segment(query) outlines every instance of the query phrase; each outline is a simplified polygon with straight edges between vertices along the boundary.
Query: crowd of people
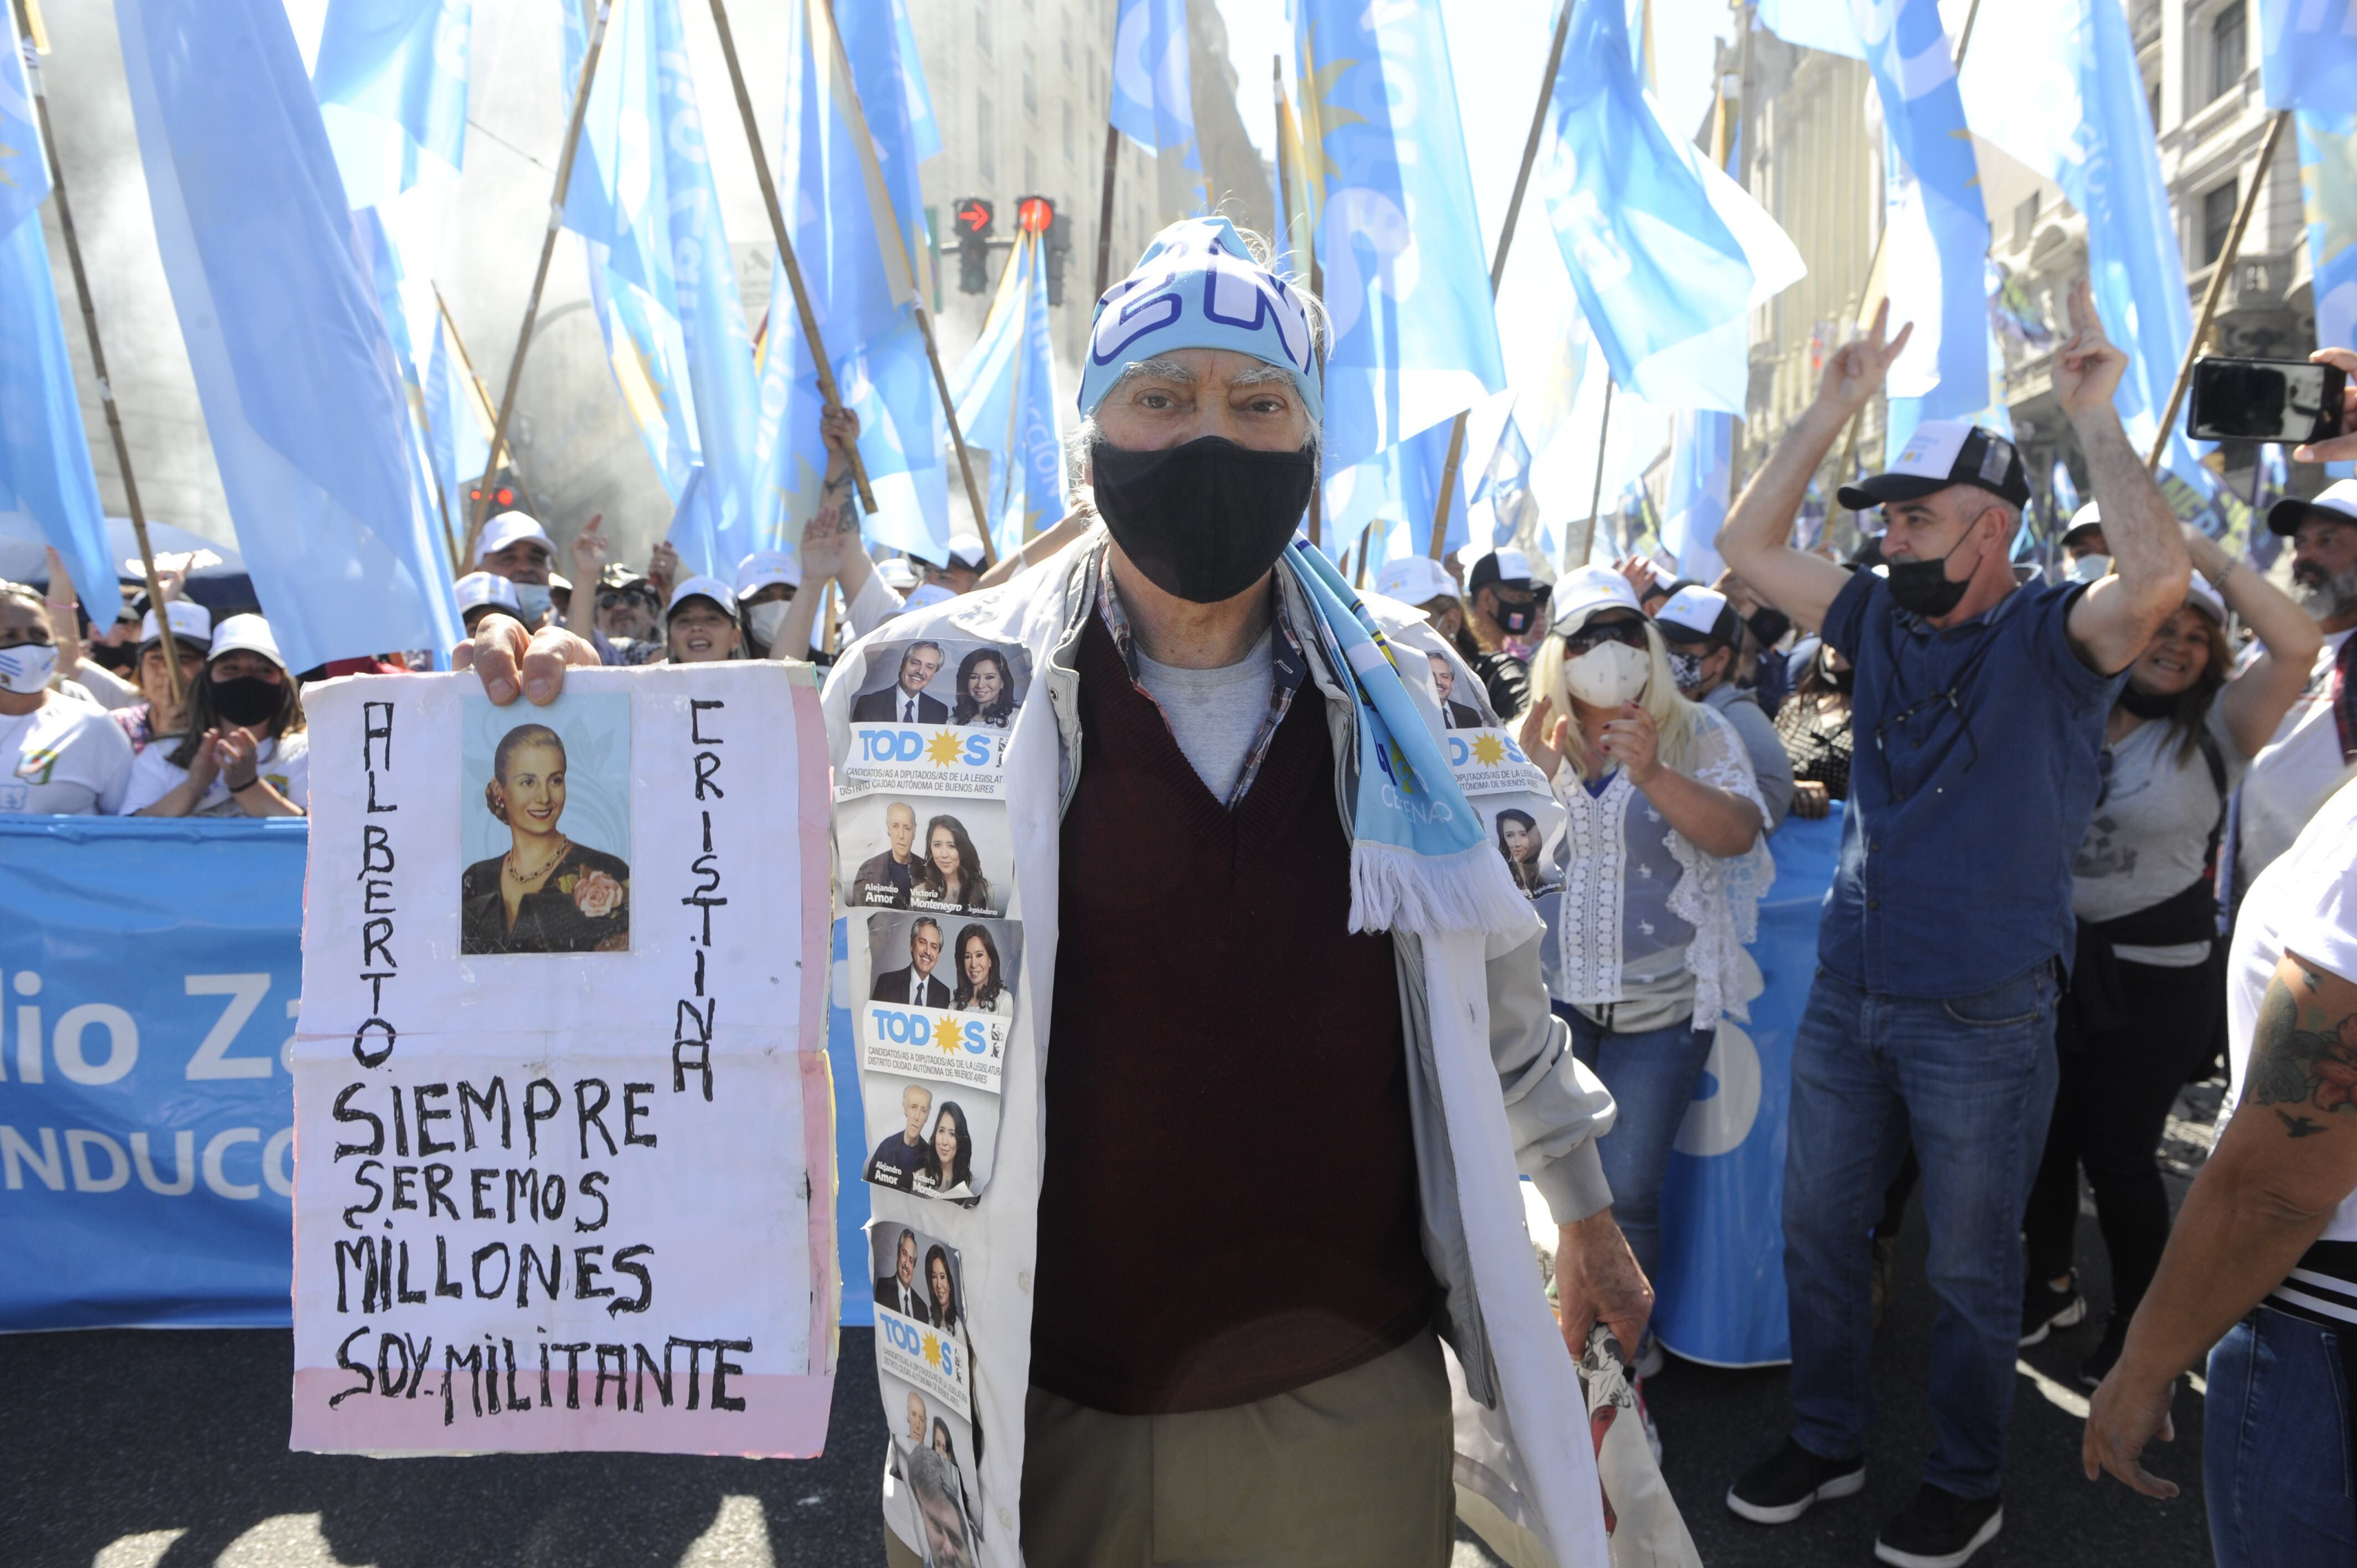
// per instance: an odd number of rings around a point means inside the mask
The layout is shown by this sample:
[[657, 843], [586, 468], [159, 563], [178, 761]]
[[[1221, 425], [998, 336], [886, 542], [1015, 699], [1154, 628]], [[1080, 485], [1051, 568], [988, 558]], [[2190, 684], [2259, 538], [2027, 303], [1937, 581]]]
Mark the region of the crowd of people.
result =
[[[1502, 1409], [1508, 1332], [1473, 1299], [1458, 1109], [1412, 1066], [1458, 1044], [1430, 978], [1489, 988], [1489, 1052], [1509, 1114], [1487, 1123], [1555, 1215], [1559, 1329], [1575, 1355], [1601, 1323], [1647, 1377], [1664, 1360], [1648, 1326], [1669, 1155], [1742, 975], [1782, 824], [1843, 812], [1842, 843], [1793, 1062], [1783, 1210], [1793, 1426], [1781, 1446], [1728, 1487], [1731, 1510], [1770, 1527], [1863, 1487], [1878, 1265], [1898, 1215], [1920, 1203], [1939, 1316], [1926, 1376], [1936, 1438], [1916, 1496], [1877, 1539], [1884, 1562], [1954, 1568], [1996, 1535], [2017, 1349], [2089, 1318], [2075, 1264], [2081, 1173], [2092, 1190], [2112, 1287], [2083, 1358], [2089, 1466], [2159, 1494], [2136, 1455], [2167, 1423], [2168, 1389], [2211, 1348], [2210, 1417], [2348, 1447], [2325, 1377], [2262, 1378], [2264, 1362], [2326, 1367], [2357, 1301], [2357, 480], [2274, 507], [2265, 525], [2288, 542], [2290, 594], [2175, 518], [2113, 412], [2123, 364], [2081, 287], [2053, 377], [2093, 483], [2053, 579], [2012, 559], [2029, 481], [2011, 441], [1963, 421], [1929, 421], [1841, 501], [1880, 527], [1850, 561], [1790, 542], [1805, 491], [1907, 339], [1881, 323], [1829, 359], [1818, 396], [1744, 487], [1717, 538], [1725, 575], [1687, 582], [1641, 558], [1544, 575], [1519, 547], [1383, 565], [1363, 607], [1394, 658], [1340, 670], [1329, 587], [1287, 553], [1321, 410], [1293, 339], [1191, 324], [1090, 372], [1074, 450], [1088, 504], [1001, 562], [963, 536], [933, 561], [873, 561], [849, 496], [856, 416], [828, 413], [826, 489], [794, 552], [755, 552], [724, 582], [659, 549], [643, 574], [614, 563], [596, 521], [560, 551], [528, 514], [491, 517], [457, 594], [471, 640], [457, 651], [495, 702], [554, 700], [565, 666], [814, 658], [907, 618], [895, 683], [830, 708], [832, 721], [1009, 725], [1016, 673], [1002, 652], [961, 661], [954, 708], [931, 694], [946, 613], [971, 633], [1023, 605], [1032, 678], [1066, 675], [1063, 833], [1077, 847], [1117, 849], [1129, 878], [1076, 877], [1067, 845], [1043, 1144], [1017, 1197], [1039, 1274], [1020, 1513], [1035, 1562], [1092, 1561], [1085, 1543], [1169, 1528], [1215, 1541], [1370, 1541], [1368, 1562], [1445, 1561], [1448, 1402], [1435, 1336], [1456, 1347], [1471, 1402]], [[0, 594], [0, 812], [299, 815], [308, 801], [302, 688], [257, 614], [213, 617], [183, 596], [139, 607], [137, 634], [94, 638], [68, 600], [9, 584]], [[1538, 769], [1559, 821], [1507, 809], [1481, 832], [1545, 929], [1516, 938], [1361, 918], [1378, 878], [1355, 858], [1351, 726], [1394, 720], [1383, 679], [1415, 693], [1437, 730], [1503, 729]], [[1160, 1421], [1236, 1417], [1211, 1432], [1292, 1477], [1301, 1465], [1351, 1468], [1301, 1520], [1135, 1493]], [[2357, 1528], [2344, 1488], [2296, 1521], [2231, 1507], [2299, 1444], [2236, 1439], [2206, 1453], [2212, 1536], [2222, 1563], [2347, 1560]], [[998, 911], [960, 819], [896, 802], [848, 900], [877, 908]], [[920, 917], [908, 927], [909, 962], [875, 976], [875, 999], [1012, 1015], [990, 930]], [[975, 1201], [966, 1112], [914, 1087], [869, 1176], [894, 1199]], [[2179, 1090], [2232, 1063], [2237, 1097], [2274, 1112], [2233, 1120], [2173, 1237], [2158, 1149]], [[1070, 1242], [1120, 1233], [1177, 1282], [1149, 1351], [1101, 1307], [1105, 1261]], [[904, 1230], [877, 1304], [988, 1343], [998, 1330]], [[1317, 307], [1212, 237], [1160, 264], [1243, 275], [1316, 338]], [[1249, 1202], [1324, 1167], [1358, 1176], [1315, 1217]], [[1275, 1061], [1235, 1017], [1282, 1007], [1300, 1035]], [[1168, 908], [1150, 959], [1128, 935], [1142, 886]], [[1205, 496], [1235, 511], [1221, 553], [1172, 544], [1208, 523]], [[1106, 1036], [1092, 1003], [1143, 994], [1157, 1006]], [[1438, 863], [1414, 873], [1472, 908], [1479, 889]], [[1148, 1187], [1089, 1184], [1107, 1164], [1157, 1172]], [[1017, 887], [1058, 883], [1053, 862], [996, 869]]]

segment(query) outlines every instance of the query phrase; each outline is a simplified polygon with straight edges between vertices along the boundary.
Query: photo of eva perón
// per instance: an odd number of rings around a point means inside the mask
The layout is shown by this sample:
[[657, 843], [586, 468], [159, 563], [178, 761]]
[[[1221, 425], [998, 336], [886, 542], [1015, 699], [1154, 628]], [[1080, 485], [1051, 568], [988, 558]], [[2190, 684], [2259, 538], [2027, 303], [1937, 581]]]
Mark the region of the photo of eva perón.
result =
[[623, 952], [630, 949], [631, 722], [628, 693], [568, 694], [545, 708], [496, 707], [476, 692], [463, 703], [458, 829], [461, 837], [460, 951], [471, 955]]
[[1011, 892], [1011, 842], [1004, 803], [985, 799], [946, 800], [877, 789], [836, 804], [835, 825], [843, 900], [846, 908], [917, 909], [945, 916], [1004, 916]]

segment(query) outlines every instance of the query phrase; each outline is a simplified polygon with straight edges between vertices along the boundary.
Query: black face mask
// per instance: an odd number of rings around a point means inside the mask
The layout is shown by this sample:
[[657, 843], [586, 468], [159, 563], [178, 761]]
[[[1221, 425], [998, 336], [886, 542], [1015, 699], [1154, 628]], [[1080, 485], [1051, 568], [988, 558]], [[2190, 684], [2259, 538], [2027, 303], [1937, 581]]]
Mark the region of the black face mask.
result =
[[1316, 480], [1316, 459], [1308, 451], [1260, 451], [1212, 435], [1158, 451], [1118, 449], [1099, 439], [1091, 447], [1095, 508], [1124, 553], [1156, 586], [1190, 602], [1213, 605], [1248, 591], [1276, 562], [1300, 522]]
[[2170, 717], [2177, 712], [2179, 696], [2157, 694], [2143, 693], [2131, 682], [2123, 687], [2117, 703], [2132, 714], [2147, 721]]
[[1507, 635], [1523, 636], [1535, 624], [1538, 601], [1536, 597], [1509, 598], [1501, 595], [1492, 601], [1496, 604], [1495, 619]]
[[250, 726], [264, 723], [278, 715], [284, 696], [281, 686], [258, 678], [243, 677], [225, 680], [209, 677], [212, 708], [219, 716], [234, 725]]
[[1968, 588], [1969, 581], [1951, 581], [1945, 575], [1946, 555], [1932, 561], [1890, 561], [1888, 564], [1888, 584], [1894, 599], [1900, 607], [1926, 619], [1937, 619], [1956, 608]]

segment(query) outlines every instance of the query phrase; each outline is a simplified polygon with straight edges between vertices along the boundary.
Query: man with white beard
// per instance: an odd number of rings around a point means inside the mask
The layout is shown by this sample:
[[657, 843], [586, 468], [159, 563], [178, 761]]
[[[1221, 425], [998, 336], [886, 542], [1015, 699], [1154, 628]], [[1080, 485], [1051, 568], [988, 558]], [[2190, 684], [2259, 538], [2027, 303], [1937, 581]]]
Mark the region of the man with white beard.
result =
[[2239, 792], [2234, 837], [2235, 888], [2246, 888], [2292, 843], [2319, 806], [2357, 760], [2357, 479], [2337, 481], [2312, 500], [2285, 499], [2268, 511], [2269, 530], [2292, 539], [2294, 593], [2325, 636], [2307, 687], [2252, 764]]

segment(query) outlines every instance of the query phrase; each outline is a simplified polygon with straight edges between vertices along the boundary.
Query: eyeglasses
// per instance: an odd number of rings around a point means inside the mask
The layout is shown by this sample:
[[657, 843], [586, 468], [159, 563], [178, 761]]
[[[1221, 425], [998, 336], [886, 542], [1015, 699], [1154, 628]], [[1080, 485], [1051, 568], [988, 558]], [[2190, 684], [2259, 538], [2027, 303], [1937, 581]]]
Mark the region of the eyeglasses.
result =
[[1889, 733], [1929, 710], [1943, 705], [1955, 714], [1971, 751], [1964, 771], [1969, 772], [1979, 759], [1977, 745], [1953, 687], [1932, 693], [1876, 727], [1873, 736], [1878, 756], [1888, 764], [1885, 742]]
[[1576, 658], [1609, 640], [1641, 650], [1648, 646], [1643, 623], [1635, 619], [1600, 623], [1592, 621], [1584, 625], [1575, 631], [1565, 634], [1563, 639], [1567, 654]]

